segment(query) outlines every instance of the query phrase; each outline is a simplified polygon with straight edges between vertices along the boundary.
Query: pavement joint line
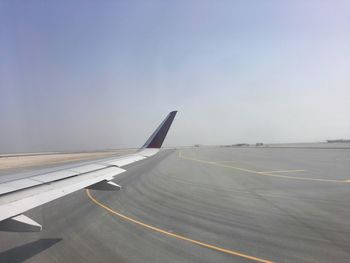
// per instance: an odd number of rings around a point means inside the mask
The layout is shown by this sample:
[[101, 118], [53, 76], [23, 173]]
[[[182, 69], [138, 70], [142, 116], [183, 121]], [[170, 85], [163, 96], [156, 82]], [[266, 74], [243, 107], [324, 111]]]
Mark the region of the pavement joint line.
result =
[[229, 165], [226, 165], [221, 163], [209, 161], [183, 156], [181, 151], [179, 151], [179, 158], [194, 161], [213, 165], [226, 168], [233, 169], [249, 173], [256, 175], [265, 176], [275, 177], [278, 178], [289, 179], [307, 181], [332, 182], [330, 183], [349, 183], [350, 181], [350, 180], [343, 180], [327, 179], [317, 178], [303, 177], [299, 177], [283, 175], [273, 174], [274, 173], [261, 172], [243, 168]]
[[266, 263], [273, 263], [273, 261], [267, 260], [260, 258], [252, 256], [239, 252], [228, 249], [223, 248], [205, 243], [200, 241], [189, 238], [188, 237], [173, 233], [151, 225], [149, 225], [138, 220], [129, 217], [116, 211], [102, 203], [92, 196], [89, 190], [90, 189], [86, 189], [86, 193], [90, 200], [97, 205], [101, 207], [110, 213], [115, 215], [125, 220], [154, 231], [174, 238], [185, 241], [207, 248], [228, 254], [239, 257], [247, 259], [252, 261]]

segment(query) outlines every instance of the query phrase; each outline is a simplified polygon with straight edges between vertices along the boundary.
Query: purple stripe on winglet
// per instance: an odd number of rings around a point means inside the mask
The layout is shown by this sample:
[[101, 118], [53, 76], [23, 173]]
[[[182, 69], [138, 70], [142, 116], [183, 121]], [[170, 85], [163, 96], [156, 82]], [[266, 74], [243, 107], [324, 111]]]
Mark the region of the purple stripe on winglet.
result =
[[163, 142], [174, 119], [177, 112], [178, 111], [173, 111], [168, 114], [168, 115], [164, 120], [158, 127], [146, 142], [142, 147], [143, 148], [161, 148]]

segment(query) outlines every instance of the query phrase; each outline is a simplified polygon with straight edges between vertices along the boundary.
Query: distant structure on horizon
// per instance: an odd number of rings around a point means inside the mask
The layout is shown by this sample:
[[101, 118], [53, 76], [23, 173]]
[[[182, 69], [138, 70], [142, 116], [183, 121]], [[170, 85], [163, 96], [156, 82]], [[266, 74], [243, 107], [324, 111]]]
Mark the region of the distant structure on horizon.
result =
[[327, 140], [327, 143], [350, 143], [350, 140], [348, 139], [337, 139], [333, 140]]
[[220, 145], [220, 147], [246, 147], [251, 145], [247, 143], [237, 143], [239, 144], [225, 145]]

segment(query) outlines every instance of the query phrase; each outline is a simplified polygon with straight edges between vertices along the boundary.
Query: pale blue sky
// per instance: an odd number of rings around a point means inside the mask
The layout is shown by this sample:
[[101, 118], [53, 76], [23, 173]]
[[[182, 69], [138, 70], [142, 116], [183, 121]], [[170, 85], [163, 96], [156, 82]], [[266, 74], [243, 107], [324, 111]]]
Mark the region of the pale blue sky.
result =
[[34, 1], [0, 0], [0, 119], [1, 125], [0, 152], [56, 151], [85, 150], [140, 146], [168, 112], [177, 108], [179, 113], [166, 141], [166, 145], [215, 144], [230, 144], [240, 142], [298, 142], [350, 137], [350, 1], [245, 1], [203, 1], [151, 1]]

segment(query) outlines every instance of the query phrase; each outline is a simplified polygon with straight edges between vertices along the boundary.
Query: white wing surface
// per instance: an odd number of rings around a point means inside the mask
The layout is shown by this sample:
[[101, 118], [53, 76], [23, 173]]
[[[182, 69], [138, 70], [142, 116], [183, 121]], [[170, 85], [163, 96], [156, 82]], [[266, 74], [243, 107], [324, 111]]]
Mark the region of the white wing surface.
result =
[[127, 165], [150, 157], [158, 153], [169, 129], [177, 112], [173, 110], [168, 115], [138, 152], [124, 156], [119, 157], [106, 160], [99, 160], [93, 163], [81, 165], [42, 174], [33, 175], [25, 178], [6, 181], [0, 183], [0, 230], [5, 231], [39, 231], [42, 229], [41, 225], [21, 213], [76, 191], [84, 188], [109, 191], [118, 190], [122, 187], [111, 181], [114, 177], [126, 171], [123, 167]]

